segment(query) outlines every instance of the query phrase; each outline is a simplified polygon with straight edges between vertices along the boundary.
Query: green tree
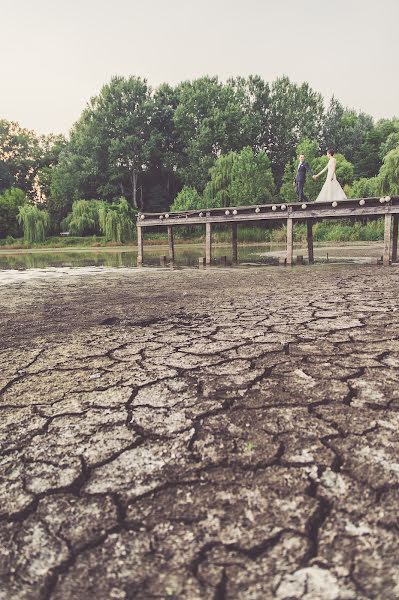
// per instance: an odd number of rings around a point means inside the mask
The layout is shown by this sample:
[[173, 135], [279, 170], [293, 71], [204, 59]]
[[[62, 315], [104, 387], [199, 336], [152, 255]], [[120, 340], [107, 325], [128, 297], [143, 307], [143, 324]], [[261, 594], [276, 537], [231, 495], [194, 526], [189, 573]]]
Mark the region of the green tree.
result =
[[271, 168], [271, 164], [269, 159], [265, 152], [253, 152], [251, 148], [247, 147], [242, 150], [237, 156], [237, 160], [233, 163], [231, 175], [230, 196], [232, 205], [241, 205], [264, 204], [272, 201], [276, 193], [276, 189]]
[[376, 175], [380, 166], [379, 151], [379, 146], [381, 142], [382, 130], [375, 129], [372, 117], [362, 112], [358, 113], [354, 110], [345, 108], [337, 99], [333, 97], [325, 116], [323, 136], [323, 145], [325, 149], [332, 148], [337, 152], [344, 155], [354, 166], [355, 173], [356, 177], [370, 177]]
[[247, 78], [239, 77], [229, 79], [227, 83], [234, 91], [236, 98], [241, 110], [240, 126], [241, 140], [241, 147], [250, 146], [253, 150], [258, 151], [262, 150], [267, 151], [270, 145], [270, 136], [271, 132], [270, 117], [271, 94], [270, 85], [259, 76], [252, 75]]
[[62, 221], [62, 228], [69, 231], [74, 235], [80, 236], [100, 234], [99, 211], [104, 205], [104, 201], [92, 200], [80, 200], [74, 202], [72, 206], [72, 212]]
[[276, 193], [270, 161], [265, 152], [254, 152], [249, 146], [238, 152], [233, 152], [220, 156], [210, 170], [210, 179], [204, 191], [204, 199], [207, 207], [220, 207], [257, 204], [262, 204], [272, 201]]
[[38, 136], [32, 131], [23, 128], [17, 123], [4, 120], [0, 120], [0, 192], [7, 187], [17, 187], [33, 198], [34, 196], [34, 181], [37, 170], [40, 166], [40, 158], [42, 154]]
[[204, 77], [191, 82], [185, 82], [178, 86], [179, 102], [174, 114], [174, 122], [180, 138], [185, 159], [179, 169], [179, 174], [184, 184], [202, 191], [205, 187], [209, 170], [218, 156], [243, 147], [242, 112], [240, 103], [232, 86], [222, 84], [217, 77]]
[[184, 186], [182, 190], [178, 193], [170, 208], [171, 212], [178, 211], [187, 211], [199, 209], [203, 208], [206, 206], [203, 198], [196, 189], [188, 186]]
[[209, 171], [210, 179], [207, 184], [204, 191], [204, 200], [206, 206], [219, 207], [223, 207], [230, 206], [232, 203], [231, 193], [232, 173], [233, 166], [239, 157], [236, 152], [231, 151], [227, 154], [221, 155], [216, 161]]
[[4, 238], [8, 236], [17, 237], [20, 235], [21, 231], [18, 220], [19, 209], [27, 202], [26, 194], [21, 190], [17, 188], [11, 188], [4, 191], [0, 196], [0, 238]]
[[148, 167], [143, 177], [144, 195], [144, 202], [152, 211], [159, 212], [166, 210], [181, 187], [179, 175], [179, 169], [184, 163], [182, 142], [174, 123], [174, 114], [179, 102], [179, 97], [176, 88], [163, 83], [155, 92], [153, 96], [153, 110], [151, 122], [152, 131], [157, 133], [157, 143], [153, 145]]
[[18, 221], [23, 226], [24, 238], [28, 243], [43, 242], [46, 236], [46, 232], [49, 224], [49, 217], [47, 211], [41, 210], [36, 206], [34, 205], [25, 204], [19, 208]]
[[381, 182], [381, 192], [385, 194], [394, 195], [399, 195], [399, 146], [389, 152], [385, 157], [379, 174], [379, 178]]
[[381, 179], [378, 176], [370, 178], [361, 178], [354, 181], [350, 187], [349, 192], [349, 197], [354, 198], [367, 198], [379, 196], [381, 187]]
[[133, 212], [126, 199], [122, 197], [119, 201], [111, 204], [103, 203], [102, 204], [99, 209], [99, 221], [101, 230], [107, 241], [111, 241], [123, 243], [132, 240], [134, 236], [134, 231]]
[[144, 79], [133, 77], [113, 77], [111, 82], [103, 87], [99, 95], [93, 98], [72, 130], [69, 146], [60, 154], [60, 160], [52, 181], [51, 195], [63, 205], [71, 205], [73, 201], [82, 197], [103, 198], [110, 202], [121, 194], [128, 199], [133, 208], [143, 208], [143, 194], [139, 184], [140, 178], [148, 168], [151, 155], [156, 149], [159, 138], [158, 132], [152, 128], [151, 122], [153, 109], [151, 91]]
[[399, 147], [399, 129], [398, 131], [392, 132], [381, 145], [380, 147], [379, 154], [382, 162], [387, 153], [398, 147]]

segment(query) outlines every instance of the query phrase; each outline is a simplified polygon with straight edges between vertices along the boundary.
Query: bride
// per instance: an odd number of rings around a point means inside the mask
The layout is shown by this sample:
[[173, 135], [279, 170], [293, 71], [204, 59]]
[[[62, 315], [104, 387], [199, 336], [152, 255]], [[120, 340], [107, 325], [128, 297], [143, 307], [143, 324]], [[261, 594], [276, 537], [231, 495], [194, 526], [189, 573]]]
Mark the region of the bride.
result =
[[336, 160], [334, 157], [334, 151], [330, 149], [326, 151], [329, 159], [328, 163], [324, 169], [314, 176], [314, 180], [327, 170], [327, 178], [315, 202], [328, 201], [334, 201], [348, 199], [336, 178]]

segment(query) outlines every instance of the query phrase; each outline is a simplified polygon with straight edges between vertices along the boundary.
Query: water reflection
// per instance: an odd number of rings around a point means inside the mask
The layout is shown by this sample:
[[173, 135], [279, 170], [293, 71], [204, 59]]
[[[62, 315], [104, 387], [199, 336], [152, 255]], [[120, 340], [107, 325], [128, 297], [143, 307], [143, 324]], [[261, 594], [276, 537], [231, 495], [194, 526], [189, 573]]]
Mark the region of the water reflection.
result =
[[[117, 267], [135, 267], [137, 260], [137, 251], [133, 248], [108, 248], [103, 250], [93, 249], [88, 250], [35, 252], [11, 251], [0, 253], [0, 270], [15, 269], [19, 270], [32, 269], [42, 269], [52, 267], [79, 267], [92, 266]], [[361, 244], [333, 245], [320, 245], [315, 247], [315, 257], [317, 262], [367, 262], [380, 257], [382, 253], [382, 243], [363, 243]], [[265, 245], [255, 244], [239, 246], [239, 262], [262, 265], [275, 264], [284, 260], [285, 254], [284, 244]], [[175, 245], [175, 265], [180, 266], [198, 267], [198, 258], [204, 255], [204, 247], [200, 245]], [[168, 248], [164, 246], [146, 246], [145, 251], [145, 265], [152, 266], [160, 266], [160, 257], [168, 254]], [[213, 265], [221, 264], [221, 257], [227, 256], [227, 264], [231, 264], [231, 249], [229, 245], [214, 245], [213, 250]], [[307, 257], [306, 247], [299, 244], [295, 246], [294, 255], [301, 255]]]

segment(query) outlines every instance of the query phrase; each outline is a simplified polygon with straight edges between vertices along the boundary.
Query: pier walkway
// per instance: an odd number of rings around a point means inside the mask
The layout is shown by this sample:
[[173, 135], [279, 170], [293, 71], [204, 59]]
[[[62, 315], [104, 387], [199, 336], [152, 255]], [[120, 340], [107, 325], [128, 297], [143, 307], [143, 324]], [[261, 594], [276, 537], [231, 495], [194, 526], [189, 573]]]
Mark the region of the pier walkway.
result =
[[354, 219], [385, 217], [383, 265], [387, 266], [397, 262], [399, 211], [399, 196], [387, 196], [382, 197], [350, 199], [333, 202], [284, 203], [207, 209], [166, 213], [139, 213], [137, 220], [138, 266], [142, 266], [144, 258], [144, 232], [146, 228], [157, 227], [166, 227], [168, 232], [169, 248], [169, 258], [172, 263], [175, 258], [173, 229], [178, 226], [193, 226], [204, 225], [206, 234], [205, 243], [205, 264], [210, 266], [212, 259], [212, 225], [217, 224], [225, 224], [231, 227], [232, 264], [238, 264], [238, 241], [237, 230], [238, 224], [258, 222], [282, 222], [287, 228], [287, 246], [286, 265], [293, 265], [294, 222], [307, 222], [307, 239], [308, 261], [311, 265], [314, 261], [313, 242], [313, 224], [318, 220], [329, 218], [349, 218]]

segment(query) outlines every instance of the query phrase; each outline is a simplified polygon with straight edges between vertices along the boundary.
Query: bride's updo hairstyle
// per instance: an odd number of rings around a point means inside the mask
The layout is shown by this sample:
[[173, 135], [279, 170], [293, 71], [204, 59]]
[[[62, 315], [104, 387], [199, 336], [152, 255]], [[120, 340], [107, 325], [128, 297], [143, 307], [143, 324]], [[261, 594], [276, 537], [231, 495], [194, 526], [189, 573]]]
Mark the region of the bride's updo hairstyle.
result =
[[334, 156], [335, 152], [333, 149], [327, 149], [327, 153], [332, 156]]

